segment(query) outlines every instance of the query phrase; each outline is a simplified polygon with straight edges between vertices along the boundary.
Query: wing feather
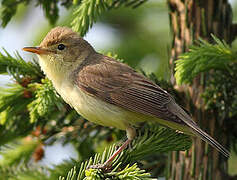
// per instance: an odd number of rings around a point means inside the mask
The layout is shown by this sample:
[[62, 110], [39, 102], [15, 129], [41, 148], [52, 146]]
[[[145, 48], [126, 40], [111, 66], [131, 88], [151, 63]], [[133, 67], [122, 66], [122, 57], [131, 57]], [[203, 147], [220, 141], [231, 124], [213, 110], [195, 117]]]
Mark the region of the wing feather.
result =
[[128, 66], [117, 61], [111, 58], [103, 56], [98, 54], [94, 62], [82, 67], [78, 70], [76, 78], [76, 82], [79, 87], [80, 88], [92, 96], [111, 104], [124, 108], [128, 110], [157, 117], [158, 118], [178, 123], [190, 127], [193, 133], [200, 137], [205, 141], [209, 143], [227, 157], [229, 156], [229, 152], [226, 149], [210, 136], [199, 128], [197, 125], [182, 108], [177, 105], [169, 94], [158, 86], [143, 76], [137, 73], [132, 69]]
[[165, 91], [151, 81], [146, 78], [142, 75], [137, 73], [133, 69], [128, 66], [113, 59], [108, 57], [101, 56], [100, 60], [82, 67], [78, 72], [76, 82], [79, 87], [91, 95], [97, 98], [106, 102], [132, 111], [157, 117], [166, 120], [172, 121], [181, 124], [185, 124], [177, 116], [172, 113], [168, 111], [167, 105], [172, 99], [170, 95]]

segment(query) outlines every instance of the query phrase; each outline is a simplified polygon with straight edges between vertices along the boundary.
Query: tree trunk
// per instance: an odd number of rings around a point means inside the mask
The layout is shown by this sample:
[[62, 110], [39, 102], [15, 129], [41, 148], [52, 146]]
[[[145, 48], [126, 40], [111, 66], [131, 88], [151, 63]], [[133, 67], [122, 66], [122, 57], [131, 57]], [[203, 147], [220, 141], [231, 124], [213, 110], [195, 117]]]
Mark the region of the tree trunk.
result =
[[[171, 53], [170, 63], [172, 70], [172, 74], [171, 81], [179, 91], [184, 91], [186, 94], [186, 107], [190, 112], [194, 120], [200, 125], [202, 129], [206, 131], [220, 143], [227, 148], [228, 144], [226, 136], [223, 130], [225, 129], [225, 123], [219, 121], [218, 122], [214, 112], [209, 112], [205, 111], [203, 102], [201, 95], [205, 88], [208, 77], [208, 74], [202, 74], [194, 79], [191, 86], [177, 86], [174, 77], [174, 62], [180, 54], [187, 51], [190, 45], [197, 39], [201, 38], [210, 42], [212, 39], [210, 35], [213, 34], [219, 38], [224, 39], [227, 43], [231, 43], [235, 34], [232, 22], [232, 13], [231, 8], [227, 1], [228, 0], [168, 0], [168, 4], [170, 12], [170, 23], [173, 34], [173, 39]], [[211, 147], [198, 138], [195, 138], [192, 147], [188, 152], [172, 152], [169, 164], [170, 169], [166, 179], [179, 180], [210, 179], [220, 180], [221, 179], [228, 179], [224, 176], [227, 174], [227, 159], [224, 157]]]

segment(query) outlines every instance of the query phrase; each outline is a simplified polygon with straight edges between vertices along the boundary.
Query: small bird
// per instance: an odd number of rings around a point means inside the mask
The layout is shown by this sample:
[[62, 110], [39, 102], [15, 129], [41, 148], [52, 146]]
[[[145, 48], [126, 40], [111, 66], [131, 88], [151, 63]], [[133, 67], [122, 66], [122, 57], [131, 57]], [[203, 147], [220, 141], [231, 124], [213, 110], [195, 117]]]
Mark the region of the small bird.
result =
[[45, 74], [52, 82], [56, 90], [66, 102], [70, 105], [81, 115], [88, 120], [101, 125], [114, 127], [126, 131], [128, 140], [104, 163], [102, 167], [107, 167], [112, 161], [134, 138], [136, 134], [135, 128], [139, 123], [151, 121], [156, 122], [164, 126], [181, 131], [187, 134], [199, 137], [221, 152], [224, 156], [229, 157], [229, 152], [213, 138], [198, 127], [198, 126], [192, 119], [175, 101], [171, 95], [147, 78], [137, 72], [127, 65], [120, 62], [110, 57], [108, 57], [96, 52], [92, 46], [87, 41], [80, 37], [77, 33], [66, 27], [56, 27], [51, 30], [42, 41], [39, 47], [26, 47], [22, 50], [38, 54], [40, 66]]

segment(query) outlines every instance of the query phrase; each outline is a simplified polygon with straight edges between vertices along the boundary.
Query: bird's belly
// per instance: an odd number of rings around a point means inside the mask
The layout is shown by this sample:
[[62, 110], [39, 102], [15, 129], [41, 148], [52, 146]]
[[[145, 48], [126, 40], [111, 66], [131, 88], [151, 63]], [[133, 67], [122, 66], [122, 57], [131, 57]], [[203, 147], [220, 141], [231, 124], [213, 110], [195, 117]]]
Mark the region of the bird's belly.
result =
[[124, 130], [129, 126], [131, 125], [135, 125], [140, 122], [146, 121], [148, 118], [152, 118], [146, 116], [139, 113], [132, 112], [116, 106], [105, 102], [89, 95], [82, 90], [75, 86], [71, 85], [72, 86], [63, 84], [61, 89], [57, 90], [64, 100], [69, 104], [81, 115], [88, 120], [95, 123], [105, 126], [109, 126], [118, 128]]

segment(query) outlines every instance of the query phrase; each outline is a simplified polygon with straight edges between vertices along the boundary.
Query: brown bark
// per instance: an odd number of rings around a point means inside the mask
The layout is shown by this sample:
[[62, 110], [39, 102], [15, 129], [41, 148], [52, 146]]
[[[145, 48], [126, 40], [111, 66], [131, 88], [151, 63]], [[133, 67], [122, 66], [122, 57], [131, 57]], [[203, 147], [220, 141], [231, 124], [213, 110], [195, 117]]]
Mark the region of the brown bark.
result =
[[[219, 38], [224, 40], [228, 43], [232, 42], [236, 34], [236, 25], [232, 25], [232, 13], [231, 8], [227, 1], [228, 0], [168, 0], [168, 4], [170, 12], [170, 23], [173, 33], [173, 37], [170, 62], [172, 69], [172, 73], [171, 82], [176, 86], [178, 90], [186, 92], [186, 106], [192, 114], [194, 120], [205, 130], [222, 144], [227, 147], [227, 141], [226, 136], [223, 130], [225, 130], [224, 123], [217, 120], [214, 112], [209, 112], [205, 111], [203, 101], [200, 95], [204, 91], [209, 74], [202, 74], [194, 79], [191, 86], [177, 86], [174, 77], [174, 62], [181, 53], [186, 52], [191, 44], [200, 37], [210, 42], [212, 41], [211, 34], [213, 34]], [[222, 179], [226, 179], [225, 174], [227, 174], [227, 161], [224, 157], [211, 147], [206, 144], [200, 139], [196, 138], [193, 142], [192, 148], [186, 153], [182, 152], [178, 153], [174, 151], [171, 156], [170, 171], [168, 175], [168, 179], [182, 180], [207, 179], [213, 179], [217, 180]]]

